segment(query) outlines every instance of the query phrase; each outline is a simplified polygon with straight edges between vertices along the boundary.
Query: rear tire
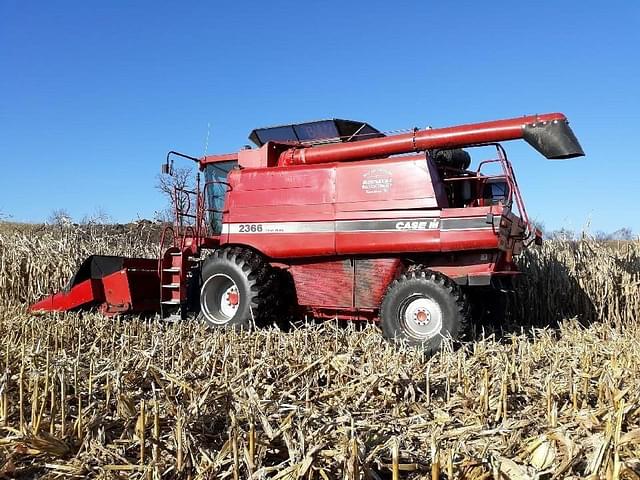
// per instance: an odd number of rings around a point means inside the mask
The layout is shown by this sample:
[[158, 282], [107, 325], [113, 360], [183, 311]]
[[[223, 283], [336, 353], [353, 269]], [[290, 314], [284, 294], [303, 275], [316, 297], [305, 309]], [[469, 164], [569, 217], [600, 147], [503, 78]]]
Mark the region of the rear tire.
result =
[[455, 340], [459, 338], [466, 328], [469, 316], [468, 304], [462, 290], [449, 278], [437, 272], [418, 267], [403, 274], [389, 286], [382, 302], [380, 311], [381, 327], [385, 337], [420, 347], [432, 353], [440, 349], [443, 338], [449, 337]]
[[215, 251], [205, 262], [202, 267], [202, 282], [200, 292], [200, 319], [209, 326], [221, 328], [250, 328], [255, 324], [261, 324], [268, 316], [270, 281], [272, 277], [269, 266], [261, 256], [247, 249], [236, 247], [227, 247]]

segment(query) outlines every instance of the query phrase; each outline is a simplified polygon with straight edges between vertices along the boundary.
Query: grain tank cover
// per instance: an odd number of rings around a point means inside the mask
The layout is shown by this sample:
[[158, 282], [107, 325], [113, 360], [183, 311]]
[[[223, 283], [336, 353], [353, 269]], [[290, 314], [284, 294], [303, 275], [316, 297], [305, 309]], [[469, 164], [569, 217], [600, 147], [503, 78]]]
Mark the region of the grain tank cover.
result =
[[385, 136], [381, 132], [364, 122], [339, 119], [329, 119], [302, 123], [254, 129], [249, 136], [250, 140], [259, 147], [270, 141], [278, 142], [306, 144], [355, 141]]

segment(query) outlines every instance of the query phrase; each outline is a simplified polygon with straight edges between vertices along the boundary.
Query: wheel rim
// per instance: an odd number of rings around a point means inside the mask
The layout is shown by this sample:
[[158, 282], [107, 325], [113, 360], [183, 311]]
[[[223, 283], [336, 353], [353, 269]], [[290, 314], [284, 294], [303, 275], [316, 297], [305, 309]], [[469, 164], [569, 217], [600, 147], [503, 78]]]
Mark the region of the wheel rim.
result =
[[217, 325], [223, 325], [229, 322], [236, 314], [239, 308], [240, 302], [240, 296], [237, 285], [229, 276], [220, 273], [212, 275], [204, 283], [201, 290], [201, 310], [207, 320]]
[[442, 311], [437, 302], [423, 295], [413, 295], [403, 301], [400, 307], [400, 320], [405, 331], [413, 337], [419, 340], [428, 340], [440, 333], [442, 326]]

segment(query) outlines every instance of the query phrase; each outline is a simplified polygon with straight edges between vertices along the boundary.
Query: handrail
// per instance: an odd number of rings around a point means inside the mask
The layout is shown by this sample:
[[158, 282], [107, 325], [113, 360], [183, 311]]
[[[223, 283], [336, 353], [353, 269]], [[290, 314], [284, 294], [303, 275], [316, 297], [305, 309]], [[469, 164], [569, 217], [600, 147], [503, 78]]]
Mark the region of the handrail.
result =
[[[164, 247], [166, 234], [170, 231], [172, 235], [172, 242], [175, 247], [175, 231], [172, 225], [165, 225], [162, 231], [159, 244], [158, 264], [157, 268], [158, 278], [162, 279], [162, 272], [164, 252]], [[162, 285], [161, 288], [161, 294], [162, 292]]]
[[[207, 196], [206, 195], [208, 187], [213, 184], [222, 184], [228, 187], [225, 193], [227, 193], [232, 190], [232, 186], [229, 182], [216, 180], [212, 180], [214, 181], [209, 181], [204, 184], [203, 189], [203, 195], [206, 201]], [[223, 210], [213, 209], [209, 207], [208, 206], [205, 210], [210, 212], [221, 213], [225, 213], [226, 211], [227, 210]]]
[[527, 239], [531, 236], [532, 228], [520, 190], [517, 181], [516, 176], [511, 163], [508, 159], [507, 154], [503, 147], [498, 143], [495, 144], [497, 150], [499, 159], [500, 159], [503, 170], [508, 176], [511, 184], [518, 209], [520, 215], [525, 224], [526, 230], [526, 235], [523, 236], [523, 240]]
[[[191, 210], [191, 200], [190, 196], [189, 191], [178, 187], [174, 187], [174, 198], [176, 213], [176, 221], [179, 225], [179, 216], [183, 216]], [[186, 209], [181, 208], [179, 205], [178, 196], [178, 192], [185, 193], [187, 194], [183, 197], [180, 197], [185, 199], [187, 203]]]
[[[509, 191], [506, 204], [510, 206], [514, 199], [519, 213], [526, 227], [526, 235], [522, 238], [525, 240], [531, 236], [532, 228], [516, 178], [511, 162], [508, 160], [506, 152], [500, 143], [486, 143], [473, 146], [495, 146], [497, 151], [498, 158], [483, 161], [479, 163], [475, 173], [476, 177], [452, 177], [443, 179], [444, 182], [460, 181], [475, 178], [482, 178], [486, 179], [493, 178], [504, 178], [509, 187]], [[483, 175], [481, 172], [482, 167], [490, 163], [499, 163], [503, 173], [500, 175]]]
[[192, 237], [193, 238], [197, 239], [197, 235], [195, 229], [190, 225], [186, 226], [182, 234], [180, 247], [181, 251], [184, 251], [186, 239], [187, 237], [187, 233], [190, 229], [193, 234]]
[[162, 250], [164, 246], [166, 233], [170, 231], [171, 231], [172, 237], [174, 240], [175, 238], [175, 232], [173, 226], [169, 225], [165, 225], [162, 231], [159, 245], [160, 247], [160, 255], [162, 255]]
[[[483, 175], [483, 178], [504, 178], [507, 183], [509, 187], [508, 197], [505, 204], [511, 205], [513, 199], [515, 186], [509, 173], [503, 166], [503, 160], [499, 159], [494, 159], [492, 160], [486, 160], [481, 162], [478, 167], [477, 172], [478, 175], [481, 175], [480, 171], [481, 167], [485, 164], [494, 163], [500, 163], [503, 170], [503, 175]], [[520, 207], [518, 203], [518, 210]]]
[[[198, 175], [195, 190], [184, 188], [174, 187], [175, 226], [181, 231], [179, 236], [183, 237], [180, 245], [184, 245], [187, 236], [191, 233], [196, 244], [200, 244], [203, 238], [207, 236], [208, 228], [205, 215], [209, 212], [218, 213], [225, 213], [226, 211], [208, 207], [208, 190], [211, 185], [216, 184], [222, 184], [226, 186], [226, 193], [232, 189], [231, 184], [225, 181], [216, 180], [210, 181], [205, 183], [202, 189], [200, 189], [200, 179]], [[194, 219], [193, 225], [185, 225], [184, 218]], [[194, 209], [194, 202], [191, 196], [195, 196], [195, 212]]]

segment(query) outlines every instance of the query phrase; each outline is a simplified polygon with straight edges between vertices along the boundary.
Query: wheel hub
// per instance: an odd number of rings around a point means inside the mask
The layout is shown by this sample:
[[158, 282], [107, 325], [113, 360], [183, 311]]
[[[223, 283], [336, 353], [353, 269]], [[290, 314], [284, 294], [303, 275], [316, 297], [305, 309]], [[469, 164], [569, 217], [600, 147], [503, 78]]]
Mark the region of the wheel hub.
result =
[[424, 310], [425, 309], [419, 309], [416, 314], [415, 317], [416, 322], [420, 325], [426, 325], [429, 320], [430, 316], [429, 312]]
[[229, 317], [233, 317], [238, 308], [239, 302], [239, 296], [237, 287], [234, 282], [233, 285], [226, 289], [226, 290], [222, 295], [220, 301], [220, 309], [223, 314]]
[[240, 295], [238, 287], [232, 278], [225, 274], [220, 273], [210, 276], [204, 283], [201, 290], [201, 310], [206, 319], [212, 323], [219, 325], [223, 325], [227, 323], [234, 317], [238, 310], [240, 305]]
[[400, 314], [401, 320], [406, 330], [410, 335], [419, 340], [427, 340], [433, 337], [439, 333], [442, 327], [442, 312], [440, 307], [437, 302], [430, 298], [416, 295], [408, 298], [401, 304]]
[[239, 302], [239, 295], [236, 288], [234, 287], [230, 288], [232, 289], [227, 290], [226, 294], [225, 299], [228, 305], [233, 306], [237, 306]]

